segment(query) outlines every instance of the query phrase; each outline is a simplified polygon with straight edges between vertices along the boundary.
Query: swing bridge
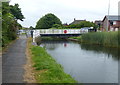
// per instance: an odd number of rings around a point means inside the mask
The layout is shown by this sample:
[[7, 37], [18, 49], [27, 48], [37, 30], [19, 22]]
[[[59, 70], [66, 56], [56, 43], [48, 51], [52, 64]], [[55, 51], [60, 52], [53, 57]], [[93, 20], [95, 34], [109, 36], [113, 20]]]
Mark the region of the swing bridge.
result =
[[50, 36], [51, 37], [67, 37], [80, 36], [82, 34], [88, 33], [88, 30], [74, 29], [41, 29], [37, 30], [32, 30], [33, 32], [33, 38], [40, 36], [43, 37], [43, 36], [46, 37]]

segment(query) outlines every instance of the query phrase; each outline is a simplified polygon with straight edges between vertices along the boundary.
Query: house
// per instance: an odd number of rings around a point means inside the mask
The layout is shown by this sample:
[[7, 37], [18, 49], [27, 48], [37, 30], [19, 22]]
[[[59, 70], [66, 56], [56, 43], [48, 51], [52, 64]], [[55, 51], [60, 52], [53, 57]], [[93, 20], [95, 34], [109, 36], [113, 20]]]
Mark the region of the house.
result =
[[64, 23], [63, 26], [68, 26], [68, 24], [66, 23]]
[[74, 24], [78, 24], [83, 21], [87, 21], [85, 20], [76, 20], [74, 17], [74, 21], [68, 25]]
[[103, 23], [102, 20], [97, 20], [94, 22], [99, 28], [102, 27]]
[[108, 16], [109, 15], [105, 16], [102, 22], [103, 22], [102, 32], [103, 31], [118, 31], [119, 28], [120, 30], [120, 16], [114, 15], [110, 15]]

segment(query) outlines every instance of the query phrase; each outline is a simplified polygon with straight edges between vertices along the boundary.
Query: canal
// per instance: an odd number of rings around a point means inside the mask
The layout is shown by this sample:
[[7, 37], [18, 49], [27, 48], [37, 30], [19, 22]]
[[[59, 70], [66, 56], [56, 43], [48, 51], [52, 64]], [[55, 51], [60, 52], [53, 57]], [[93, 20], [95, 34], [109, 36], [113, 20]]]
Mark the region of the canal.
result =
[[114, 48], [107, 48], [100, 46], [96, 45], [80, 44], [75, 42], [69, 41], [42, 41], [42, 46], [46, 46], [45, 47], [47, 51], [57, 62], [57, 63], [61, 64], [64, 69], [65, 72], [69, 74], [77, 81], [81, 83], [118, 83], [118, 55], [118, 49]]

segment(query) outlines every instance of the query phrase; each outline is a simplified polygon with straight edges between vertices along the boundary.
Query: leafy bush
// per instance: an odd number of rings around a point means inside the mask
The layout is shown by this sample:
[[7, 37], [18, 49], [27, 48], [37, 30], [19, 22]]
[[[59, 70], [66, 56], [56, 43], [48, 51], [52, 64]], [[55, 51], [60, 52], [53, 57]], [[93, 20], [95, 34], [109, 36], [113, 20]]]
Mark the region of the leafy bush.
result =
[[11, 4], [10, 6], [8, 2], [3, 2], [2, 7], [2, 40], [1, 38], [2, 42], [2, 47], [4, 47], [11, 41], [16, 39], [17, 35], [17, 30], [23, 27], [17, 22], [18, 18], [20, 20], [24, 19], [24, 17], [21, 12], [21, 9], [17, 7], [19, 7], [18, 3], [17, 5], [16, 3], [13, 7]]

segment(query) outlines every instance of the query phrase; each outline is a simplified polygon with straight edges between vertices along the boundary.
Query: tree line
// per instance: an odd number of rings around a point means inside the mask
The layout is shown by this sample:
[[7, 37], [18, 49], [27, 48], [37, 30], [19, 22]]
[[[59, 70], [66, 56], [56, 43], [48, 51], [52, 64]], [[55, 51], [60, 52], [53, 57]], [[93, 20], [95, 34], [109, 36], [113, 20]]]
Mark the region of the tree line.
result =
[[2, 47], [4, 47], [11, 41], [16, 39], [17, 37], [17, 31], [23, 27], [18, 23], [18, 19], [19, 20], [23, 21], [24, 17], [22, 13], [21, 14], [21, 9], [19, 8], [19, 4], [11, 5], [9, 5], [9, 2], [2, 2], [2, 13], [1, 11], [2, 15], [2, 16], [0, 16], [1, 17], [2, 17]]

